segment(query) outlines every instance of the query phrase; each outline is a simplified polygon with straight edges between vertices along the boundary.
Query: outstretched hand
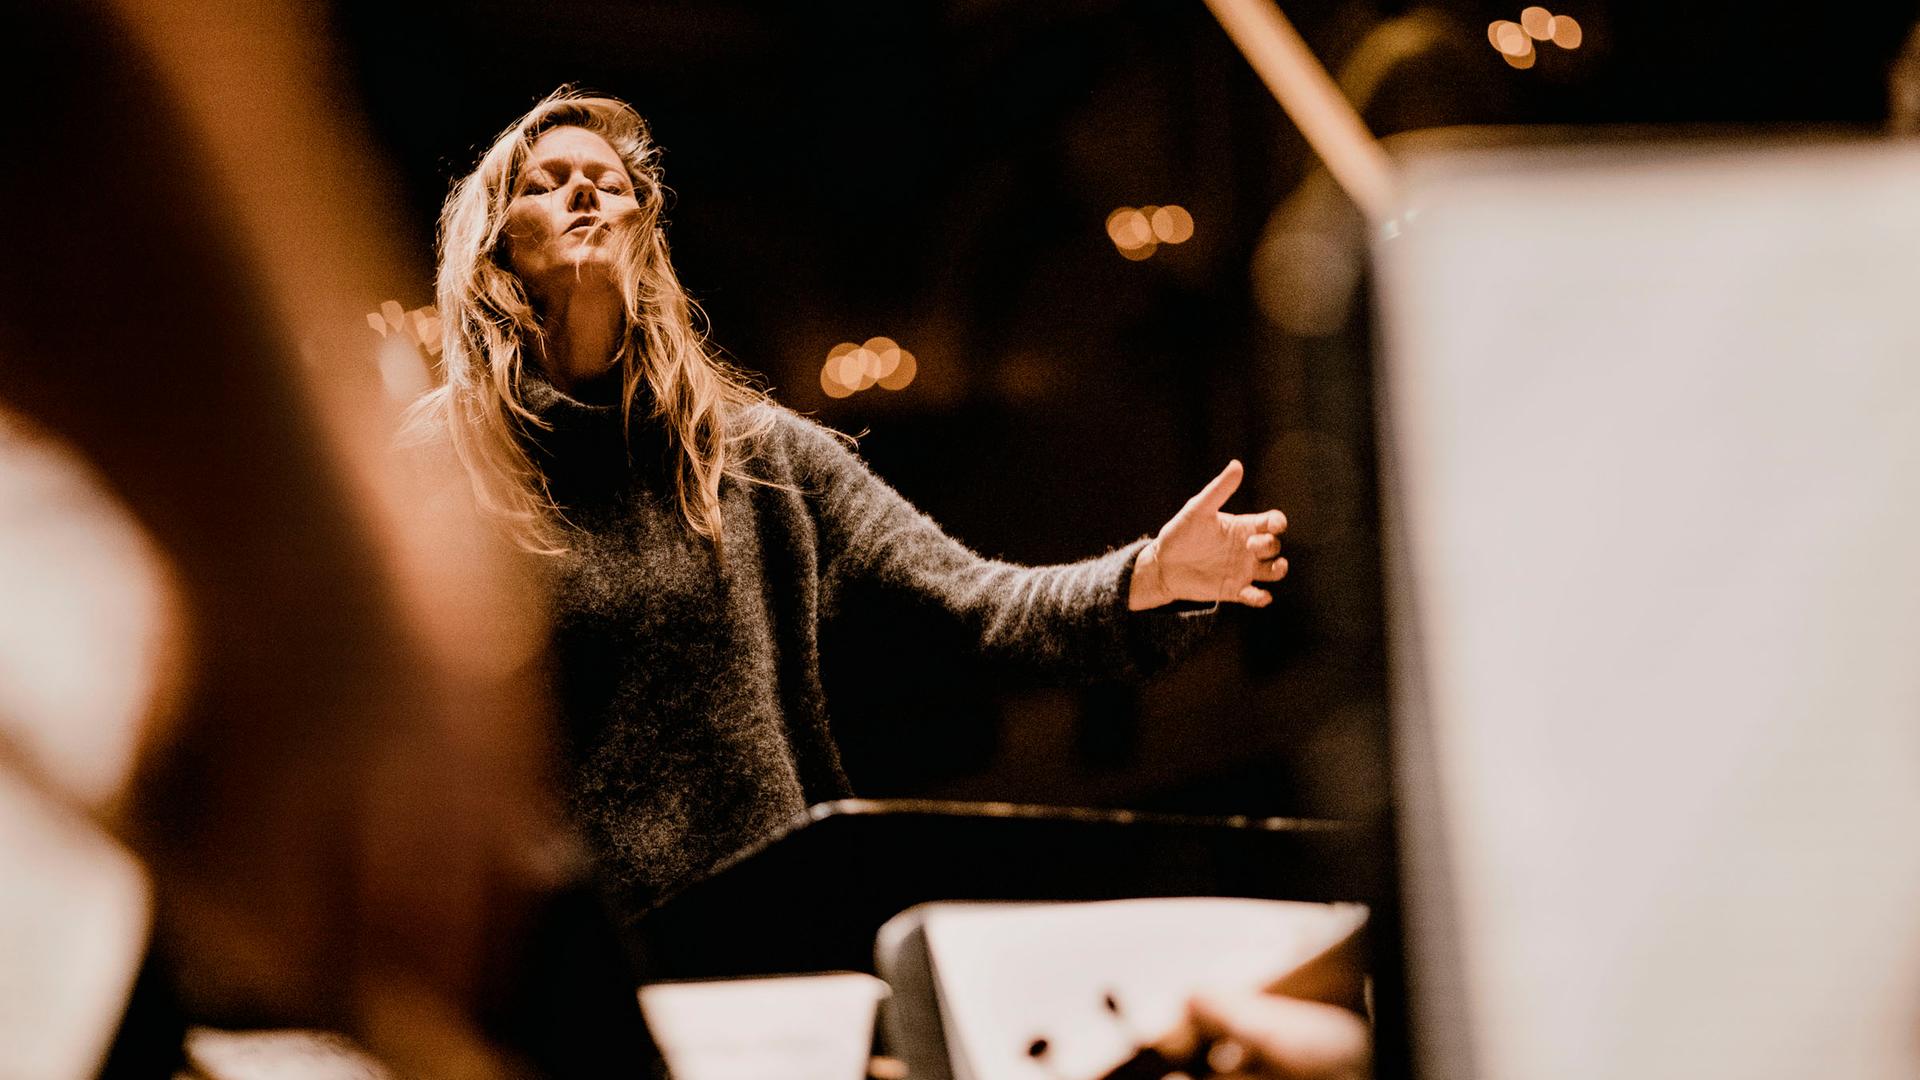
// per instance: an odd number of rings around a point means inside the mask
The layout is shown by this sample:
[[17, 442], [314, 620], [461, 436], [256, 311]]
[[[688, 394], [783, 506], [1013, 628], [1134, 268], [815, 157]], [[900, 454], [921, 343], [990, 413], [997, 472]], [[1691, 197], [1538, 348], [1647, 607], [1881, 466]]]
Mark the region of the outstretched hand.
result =
[[1181, 600], [1203, 602], [1236, 602], [1260, 608], [1272, 603], [1271, 593], [1253, 583], [1279, 581], [1287, 572], [1288, 562], [1281, 554], [1279, 535], [1286, 528], [1286, 516], [1276, 509], [1253, 514], [1227, 514], [1219, 510], [1240, 486], [1244, 470], [1239, 460], [1234, 460], [1176, 513], [1143, 550], [1136, 561], [1129, 587], [1129, 609], [1142, 610]]

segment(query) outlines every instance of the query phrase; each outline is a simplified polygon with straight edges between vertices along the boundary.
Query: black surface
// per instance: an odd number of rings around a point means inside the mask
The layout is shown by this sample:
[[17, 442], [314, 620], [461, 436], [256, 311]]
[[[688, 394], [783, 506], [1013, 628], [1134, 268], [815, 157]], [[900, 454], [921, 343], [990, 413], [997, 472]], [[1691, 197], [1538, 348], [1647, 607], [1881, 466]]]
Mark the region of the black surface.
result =
[[1355, 900], [1378, 904], [1378, 853], [1361, 829], [1341, 823], [1279, 819], [1206, 818], [985, 804], [852, 800], [815, 807], [812, 818], [675, 897], [641, 921], [633, 938], [647, 979], [696, 978], [833, 970], [871, 971], [874, 935], [886, 920], [914, 904], [944, 900], [1094, 900], [1165, 896], [1231, 896], [1322, 901]]

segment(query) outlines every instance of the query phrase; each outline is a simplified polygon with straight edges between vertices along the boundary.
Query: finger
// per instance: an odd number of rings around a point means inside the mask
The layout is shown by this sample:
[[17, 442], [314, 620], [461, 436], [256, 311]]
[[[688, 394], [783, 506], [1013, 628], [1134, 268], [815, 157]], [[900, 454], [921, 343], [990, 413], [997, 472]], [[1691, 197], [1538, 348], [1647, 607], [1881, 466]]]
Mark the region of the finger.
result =
[[1255, 516], [1260, 519], [1258, 531], [1270, 534], [1278, 535], [1286, 530], [1288, 522], [1284, 513], [1277, 509], [1271, 509], [1263, 513]]
[[1238, 459], [1234, 459], [1196, 495], [1188, 502], [1188, 508], [1197, 512], [1217, 512], [1239, 487], [1244, 471], [1242, 464]]
[[1280, 1076], [1346, 1080], [1367, 1075], [1370, 1039], [1363, 1019], [1338, 1006], [1262, 994], [1210, 995], [1197, 996], [1190, 1004], [1190, 1014], [1198, 1030], [1208, 1035], [1230, 1037], [1245, 1044]]
[[1150, 1043], [1149, 1047], [1171, 1062], [1184, 1062], [1194, 1057], [1201, 1047], [1203, 1037], [1196, 1029], [1190, 1016], [1183, 1016], [1179, 1022]]
[[1268, 561], [1264, 561], [1256, 565], [1252, 580], [1269, 582], [1282, 580], [1288, 572], [1289, 564], [1285, 558], [1278, 558]]
[[1245, 543], [1247, 549], [1257, 560], [1270, 561], [1279, 555], [1282, 549], [1279, 539], [1271, 534], [1260, 532], [1248, 536]]
[[1271, 593], [1252, 585], [1247, 585], [1239, 589], [1233, 599], [1248, 606], [1258, 608], [1264, 607], [1272, 603], [1273, 598]]

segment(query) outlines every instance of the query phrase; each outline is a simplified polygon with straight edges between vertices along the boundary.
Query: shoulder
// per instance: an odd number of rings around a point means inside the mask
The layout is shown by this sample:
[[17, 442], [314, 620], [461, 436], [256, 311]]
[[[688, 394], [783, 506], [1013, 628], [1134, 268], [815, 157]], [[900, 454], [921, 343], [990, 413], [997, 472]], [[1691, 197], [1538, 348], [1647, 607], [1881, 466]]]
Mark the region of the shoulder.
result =
[[753, 458], [764, 462], [776, 472], [788, 473], [782, 479], [824, 478], [848, 469], [865, 470], [856, 454], [852, 438], [775, 402], [763, 400], [741, 408], [738, 419], [740, 434], [749, 444]]

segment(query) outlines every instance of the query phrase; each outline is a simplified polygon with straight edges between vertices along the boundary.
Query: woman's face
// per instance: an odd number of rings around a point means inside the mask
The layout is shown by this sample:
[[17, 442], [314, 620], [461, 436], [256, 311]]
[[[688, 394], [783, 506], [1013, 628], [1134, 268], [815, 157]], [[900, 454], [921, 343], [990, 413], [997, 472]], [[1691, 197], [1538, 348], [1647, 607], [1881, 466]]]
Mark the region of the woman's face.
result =
[[620, 157], [603, 137], [578, 127], [562, 126], [543, 133], [531, 146], [507, 212], [506, 245], [511, 270], [521, 279], [535, 303], [543, 305], [564, 291], [593, 279], [599, 284], [610, 283], [613, 257], [610, 225], [621, 216], [639, 209], [633, 183]]

